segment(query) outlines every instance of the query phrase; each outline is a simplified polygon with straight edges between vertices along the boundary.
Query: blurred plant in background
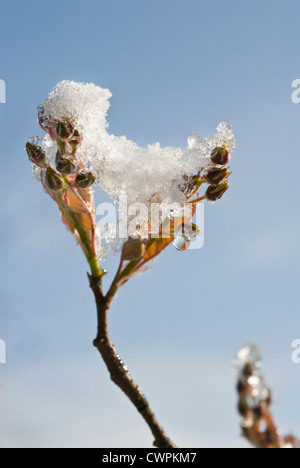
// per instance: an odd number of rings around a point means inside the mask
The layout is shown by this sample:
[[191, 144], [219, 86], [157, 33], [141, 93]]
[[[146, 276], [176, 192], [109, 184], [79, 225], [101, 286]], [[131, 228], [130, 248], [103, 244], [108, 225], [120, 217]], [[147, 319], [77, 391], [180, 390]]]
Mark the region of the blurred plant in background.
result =
[[262, 357], [257, 347], [250, 345], [240, 350], [234, 361], [235, 370], [238, 378], [237, 390], [239, 398], [238, 406], [238, 410], [243, 419], [241, 426], [244, 437], [256, 448], [299, 448], [299, 440], [292, 435], [283, 436], [277, 427], [270, 412], [270, 408], [273, 402], [273, 396], [271, 391], [267, 386], [261, 369], [262, 365]]

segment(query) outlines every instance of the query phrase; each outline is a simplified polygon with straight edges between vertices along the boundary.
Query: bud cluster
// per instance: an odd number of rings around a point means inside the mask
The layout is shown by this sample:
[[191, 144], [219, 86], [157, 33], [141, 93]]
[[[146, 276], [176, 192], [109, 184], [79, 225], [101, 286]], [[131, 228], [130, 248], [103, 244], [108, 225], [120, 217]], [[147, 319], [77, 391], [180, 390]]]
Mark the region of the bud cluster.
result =
[[53, 163], [45, 145], [38, 137], [32, 138], [26, 145], [26, 150], [29, 158], [33, 165], [40, 170], [40, 177], [44, 188], [56, 203], [62, 214], [64, 222], [82, 248], [91, 266], [93, 272], [98, 276], [99, 268], [95, 260], [99, 254], [100, 240], [95, 217], [94, 198], [91, 188], [95, 181], [95, 177], [77, 157], [76, 152], [82, 141], [82, 137], [72, 122], [65, 120], [57, 121], [49, 119], [45, 120], [41, 111], [39, 120], [42, 127], [57, 144], [58, 148]]
[[[183, 208], [187, 201], [191, 210], [191, 216], [195, 215], [198, 202], [205, 199], [213, 201], [220, 199], [228, 188], [229, 170], [226, 166], [235, 147], [235, 139], [232, 127], [226, 122], [222, 122], [218, 125], [216, 133], [205, 138], [195, 134], [188, 138], [188, 146], [183, 148], [167, 146], [163, 147], [158, 143], [143, 148], [124, 136], [120, 137], [108, 133], [107, 114], [111, 92], [91, 83], [77, 83], [73, 81], [62, 81], [56, 85], [45, 101], [38, 108], [38, 118], [40, 126], [47, 134], [43, 139], [35, 138], [27, 143], [26, 148], [30, 160], [34, 166], [34, 176], [43, 183], [45, 189], [60, 207], [61, 211], [87, 213], [93, 193], [91, 186], [95, 183], [116, 202], [124, 195], [129, 207], [138, 201], [148, 209], [139, 214], [139, 230], [145, 229], [145, 235], [151, 235], [153, 230], [148, 218], [150, 204], [157, 203], [171, 206], [179, 204]], [[171, 226], [169, 234], [185, 246], [200, 232], [199, 228], [194, 229], [189, 226], [182, 229], [178, 229], [183, 217], [174, 215], [172, 207], [169, 212], [163, 209], [161, 224], [156, 230], [162, 238], [158, 243], [160, 248], [166, 248], [166, 232], [162, 232], [164, 220]], [[102, 252], [107, 251], [116, 252], [122, 244], [109, 232], [117, 232], [117, 223], [109, 223], [114, 225], [102, 234]], [[80, 218], [76, 215], [77, 222], [85, 226], [93, 224], [88, 216]], [[195, 195], [203, 184], [208, 184], [205, 195], [201, 198]], [[147, 259], [156, 252], [152, 244]], [[130, 250], [134, 245], [138, 249], [138, 244], [131, 243]], [[73, 221], [69, 219], [69, 230]]]
[[226, 166], [230, 160], [230, 154], [228, 149], [225, 144], [221, 147], [217, 147], [212, 151], [211, 156], [211, 161], [215, 166], [207, 171], [203, 176], [204, 181], [209, 184], [209, 185], [206, 191], [205, 198], [210, 201], [216, 201], [222, 198], [222, 197], [229, 188], [228, 178], [230, 175], [230, 171]]
[[87, 189], [93, 185], [95, 181], [94, 175], [83, 167], [82, 163], [76, 159], [76, 152], [82, 141], [82, 137], [79, 132], [75, 127], [73, 123], [67, 120], [61, 121], [44, 120], [42, 111], [40, 108], [39, 117], [39, 121], [42, 128], [49, 133], [51, 139], [56, 141], [59, 149], [56, 151], [55, 164], [56, 172], [48, 160], [46, 155], [46, 151], [37, 142], [38, 138], [32, 138], [26, 145], [26, 150], [29, 158], [32, 163], [44, 171], [43, 175], [46, 186], [52, 191], [60, 191], [63, 187], [63, 176], [67, 176], [69, 183], [80, 189]]
[[224, 145], [216, 148], [211, 153], [211, 164], [202, 176], [200, 170], [198, 174], [191, 177], [185, 177], [179, 187], [181, 191], [188, 199], [198, 192], [198, 191], [203, 184], [208, 184], [206, 191], [204, 196], [196, 200], [192, 200], [191, 203], [195, 203], [195, 201], [203, 201], [201, 200], [216, 201], [221, 199], [229, 187], [228, 178], [231, 173], [226, 165], [230, 160], [230, 154], [227, 145]]

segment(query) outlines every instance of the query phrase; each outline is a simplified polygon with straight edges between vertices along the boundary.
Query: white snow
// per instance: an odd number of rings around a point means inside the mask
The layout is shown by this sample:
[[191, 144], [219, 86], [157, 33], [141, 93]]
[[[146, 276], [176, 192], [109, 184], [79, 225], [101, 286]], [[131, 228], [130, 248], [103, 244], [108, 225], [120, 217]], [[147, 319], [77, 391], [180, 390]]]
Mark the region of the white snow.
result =
[[[142, 148], [134, 142], [129, 140], [124, 136], [118, 137], [108, 133], [108, 124], [105, 118], [110, 105], [109, 99], [112, 95], [110, 91], [93, 84], [78, 83], [73, 81], [61, 81], [54, 89], [39, 109], [43, 109], [43, 116], [51, 121], [68, 119], [72, 121], [83, 137], [82, 145], [77, 151], [76, 156], [95, 174], [97, 183], [106, 192], [115, 199], [122, 193], [127, 195], [129, 204], [134, 202], [147, 203], [155, 193], [159, 192], [161, 201], [166, 202], [180, 201], [182, 195], [178, 189], [173, 190], [185, 175], [191, 175], [195, 172], [211, 164], [210, 157], [211, 151], [217, 146], [226, 144], [231, 152], [235, 146], [234, 134], [230, 125], [224, 122], [219, 125], [216, 134], [203, 139], [198, 135], [193, 135], [188, 138], [188, 144], [187, 148], [169, 147], [162, 148], [159, 143], [152, 144], [146, 148]], [[57, 145], [46, 135], [44, 146], [51, 158], [56, 154]]]
[[[107, 112], [110, 106], [109, 100], [112, 95], [110, 91], [93, 84], [78, 83], [73, 81], [61, 81], [54, 89], [42, 105], [38, 109], [38, 114], [43, 120], [43, 128], [47, 131], [58, 121], [71, 121], [82, 137], [82, 145], [76, 150], [76, 156], [82, 167], [94, 174], [97, 184], [118, 203], [120, 197], [126, 197], [128, 207], [135, 203], [143, 204], [147, 207], [145, 219], [141, 220], [140, 227], [149, 230], [148, 215], [150, 200], [158, 203], [171, 205], [175, 203], [183, 206], [186, 201], [186, 196], [180, 188], [182, 180], [186, 182], [188, 178], [202, 169], [212, 167], [212, 162], [210, 158], [212, 150], [218, 146], [226, 145], [231, 153], [235, 147], [235, 140], [233, 131], [230, 125], [225, 122], [219, 124], [216, 134], [203, 138], [199, 135], [193, 135], [188, 138], [188, 143], [185, 148], [169, 147], [162, 148], [159, 143], [152, 144], [144, 148], [123, 136], [119, 137], [108, 133]], [[116, 251], [121, 247], [120, 239], [115, 237], [116, 226], [113, 222], [106, 227], [105, 233], [102, 232], [102, 260], [106, 255], [108, 251]], [[57, 142], [53, 140], [47, 133], [43, 140], [36, 139], [32, 142], [40, 145], [45, 150], [48, 163], [54, 159], [58, 148]], [[35, 174], [38, 179], [41, 170], [35, 170]], [[137, 235], [141, 235], [141, 231], [136, 231]], [[164, 215], [169, 217], [170, 212]], [[129, 223], [132, 218], [128, 217]]]

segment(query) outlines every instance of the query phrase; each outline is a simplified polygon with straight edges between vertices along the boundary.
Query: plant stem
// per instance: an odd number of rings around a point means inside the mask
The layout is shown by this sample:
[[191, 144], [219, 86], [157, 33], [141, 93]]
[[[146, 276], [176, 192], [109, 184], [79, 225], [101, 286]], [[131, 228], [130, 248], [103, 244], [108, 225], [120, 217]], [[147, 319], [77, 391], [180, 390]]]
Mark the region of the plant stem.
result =
[[98, 329], [97, 336], [94, 341], [94, 345], [98, 350], [104, 361], [110, 374], [111, 379], [126, 395], [131, 401], [144, 419], [148, 425], [154, 437], [154, 445], [160, 448], [173, 448], [177, 447], [173, 443], [167, 436], [154, 415], [144, 394], [132, 378], [124, 364], [120, 358], [109, 336], [108, 325], [108, 312], [110, 303], [103, 294], [102, 287], [102, 276], [97, 277], [89, 275], [90, 286], [94, 294], [97, 307]]
[[92, 255], [88, 260], [91, 270], [93, 277], [101, 277], [103, 276], [103, 272], [96, 257]]

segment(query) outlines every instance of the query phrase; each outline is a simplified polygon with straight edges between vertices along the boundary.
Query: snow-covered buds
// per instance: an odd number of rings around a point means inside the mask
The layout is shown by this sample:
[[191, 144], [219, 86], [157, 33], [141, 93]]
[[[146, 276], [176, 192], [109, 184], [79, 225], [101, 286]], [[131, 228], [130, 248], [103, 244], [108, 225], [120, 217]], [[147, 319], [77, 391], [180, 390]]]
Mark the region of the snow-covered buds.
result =
[[79, 132], [75, 127], [74, 123], [64, 120], [66, 121], [60, 121], [55, 124], [53, 128], [49, 129], [49, 134], [53, 140], [56, 140], [62, 154], [76, 155], [75, 154], [77, 150], [82, 144], [82, 136]]
[[[94, 275], [99, 276], [101, 272], [98, 262], [99, 249], [100, 243], [95, 216], [93, 192], [91, 188], [96, 179], [77, 156], [76, 152], [80, 145], [82, 140], [81, 136], [72, 121], [67, 119], [59, 120], [52, 118], [46, 118], [40, 108], [39, 120], [42, 127], [57, 144], [56, 157], [51, 153], [47, 155], [49, 144], [47, 138], [43, 140], [36, 137], [32, 139], [25, 145], [30, 161], [39, 168], [39, 176], [45, 189], [56, 203], [62, 214], [63, 220], [67, 227], [81, 246], [89, 262]], [[55, 158], [55, 169], [51, 163]], [[37, 143], [41, 140], [43, 147]]]
[[57, 137], [63, 140], [66, 140], [73, 136], [74, 134], [75, 129], [73, 124], [71, 122], [67, 121], [64, 122], [60, 121], [59, 123], [58, 121], [55, 128]]
[[51, 117], [52, 116], [45, 116], [45, 110], [43, 106], [39, 106], [38, 111], [38, 117], [39, 123], [42, 129], [49, 134], [50, 138], [54, 141], [56, 141], [59, 148], [62, 154], [68, 153], [75, 154], [77, 150], [82, 144], [82, 136], [76, 127], [73, 121], [65, 117], [59, 120]]
[[272, 392], [267, 388], [264, 377], [261, 370], [261, 356], [259, 350], [254, 346], [247, 346], [240, 350], [234, 361], [235, 370], [238, 378], [237, 389], [239, 399], [238, 406], [238, 410], [243, 419], [241, 426], [243, 431], [243, 434], [252, 445], [257, 448], [297, 448], [298, 442], [294, 436], [283, 437], [275, 424], [270, 411], [270, 407], [273, 402]]
[[186, 177], [179, 186], [180, 189], [188, 199], [194, 195], [195, 195], [203, 184], [209, 184], [204, 196], [189, 201], [188, 203], [193, 203], [205, 200], [211, 201], [213, 202], [221, 199], [229, 187], [228, 178], [231, 173], [225, 165], [230, 159], [230, 153], [225, 144], [221, 147], [216, 147], [211, 153], [211, 161], [214, 165], [214, 167], [209, 166], [208, 169], [203, 168], [198, 174], [191, 177]]
[[[136, 203], [141, 204], [146, 208], [140, 213], [137, 230], [130, 231], [134, 215], [128, 215], [125, 221], [128, 235], [133, 237], [138, 236], [149, 241], [145, 248], [146, 252], [141, 261], [140, 267], [153, 258], [177, 238], [183, 251], [193, 238], [199, 234], [199, 229], [177, 236], [177, 229], [185, 219], [185, 224], [190, 222], [195, 214], [199, 202], [206, 199], [212, 201], [219, 200], [228, 188], [229, 170], [224, 166], [229, 162], [230, 154], [235, 149], [235, 139], [232, 127], [227, 122], [222, 122], [218, 125], [216, 133], [205, 138], [195, 134], [188, 137], [187, 146], [181, 148], [168, 146], [164, 148], [158, 143], [148, 145], [145, 149], [124, 136], [118, 137], [108, 133], [107, 112], [109, 108], [110, 91], [90, 83], [77, 83], [73, 81], [61, 81], [38, 109], [38, 118], [41, 128], [47, 133], [43, 139], [33, 139], [26, 146], [30, 160], [34, 165], [34, 174], [58, 205], [63, 214], [64, 221], [75, 237], [82, 234], [93, 244], [93, 253], [99, 252], [95, 245], [97, 236], [92, 185], [97, 184], [118, 204], [121, 198], [126, 199], [126, 206], [130, 209]], [[124, 235], [119, 235], [119, 220], [102, 229], [101, 259], [106, 259], [107, 253], [120, 251], [124, 245]], [[158, 219], [152, 223], [152, 207], [155, 203], [164, 208], [159, 210]], [[180, 214], [187, 203], [192, 212], [187, 217]], [[199, 197], [198, 192], [205, 183], [209, 185], [203, 196]], [[160, 237], [153, 241], [153, 232]], [[133, 257], [125, 252], [124, 259]], [[165, 221], [169, 227], [164, 227]]]

